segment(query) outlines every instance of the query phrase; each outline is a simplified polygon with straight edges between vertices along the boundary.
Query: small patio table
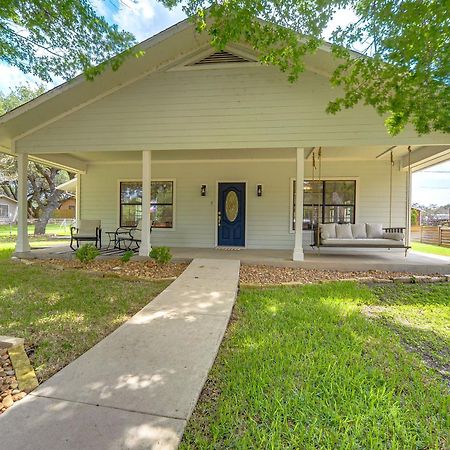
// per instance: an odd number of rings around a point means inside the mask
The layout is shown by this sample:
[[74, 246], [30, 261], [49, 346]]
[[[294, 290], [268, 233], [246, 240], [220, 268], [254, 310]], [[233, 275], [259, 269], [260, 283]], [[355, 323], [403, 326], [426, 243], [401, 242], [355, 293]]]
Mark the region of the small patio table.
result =
[[109, 250], [112, 245], [113, 250], [114, 249], [117, 248], [117, 235], [116, 231], [106, 231], [105, 233], [108, 237], [109, 241], [106, 249]]

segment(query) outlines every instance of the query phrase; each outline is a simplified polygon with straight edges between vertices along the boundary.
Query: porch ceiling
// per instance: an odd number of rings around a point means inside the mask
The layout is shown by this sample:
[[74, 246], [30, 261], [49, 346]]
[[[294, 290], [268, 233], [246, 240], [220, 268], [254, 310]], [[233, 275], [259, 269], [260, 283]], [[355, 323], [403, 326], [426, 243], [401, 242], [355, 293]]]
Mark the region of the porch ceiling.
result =
[[[199, 162], [207, 160], [218, 161], [243, 160], [278, 160], [295, 161], [295, 148], [285, 148], [267, 149], [243, 149], [189, 150], [153, 151], [152, 159], [154, 163], [163, 162], [169, 163], [179, 161]], [[32, 156], [42, 161], [46, 161], [54, 165], [74, 170], [78, 172], [85, 172], [89, 164], [102, 163], [117, 163], [121, 162], [136, 163], [142, 161], [142, 151], [126, 151], [122, 152], [114, 151], [65, 153], [57, 154], [37, 154]], [[322, 160], [335, 161], [388, 160], [392, 148], [395, 161], [400, 161], [401, 166], [404, 170], [407, 165], [408, 146], [368, 146], [364, 147], [322, 147]], [[417, 170], [450, 159], [450, 146], [435, 145], [437, 146], [412, 146], [412, 169]], [[305, 153], [306, 159], [310, 159], [313, 148], [309, 147]]]

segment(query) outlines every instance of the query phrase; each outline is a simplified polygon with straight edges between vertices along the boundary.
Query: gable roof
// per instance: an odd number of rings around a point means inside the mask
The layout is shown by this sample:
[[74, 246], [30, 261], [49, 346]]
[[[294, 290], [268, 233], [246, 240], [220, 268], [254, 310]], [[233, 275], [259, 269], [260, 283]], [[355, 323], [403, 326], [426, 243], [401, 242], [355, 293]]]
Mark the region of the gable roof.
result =
[[[234, 63], [249, 62], [257, 63], [258, 57], [255, 51], [243, 44], [236, 44], [232, 46], [241, 50], [220, 52], [214, 51], [209, 42], [210, 38], [207, 33], [199, 34], [191, 20], [187, 18], [136, 45], [133, 50], [137, 51], [141, 50], [145, 52], [143, 56], [137, 58], [129, 56], [116, 72], [109, 68], [99, 75], [92, 81], [86, 80], [85, 75], [81, 74], [70, 80], [46, 92], [34, 99], [12, 110], [0, 117], [0, 151], [12, 153], [12, 141], [32, 132], [37, 129], [116, 91], [121, 88], [134, 82], [152, 72], [173, 66], [177, 61], [190, 60], [197, 54], [204, 56], [190, 65], [208, 65], [205, 63], [230, 62]], [[331, 60], [331, 44], [324, 43], [316, 55], [306, 57], [306, 68], [325, 74], [330, 74], [335, 63]]]
[[2, 199], [2, 198], [10, 201], [14, 203], [18, 203], [17, 200], [14, 199], [2, 194], [0, 194], [0, 199]]

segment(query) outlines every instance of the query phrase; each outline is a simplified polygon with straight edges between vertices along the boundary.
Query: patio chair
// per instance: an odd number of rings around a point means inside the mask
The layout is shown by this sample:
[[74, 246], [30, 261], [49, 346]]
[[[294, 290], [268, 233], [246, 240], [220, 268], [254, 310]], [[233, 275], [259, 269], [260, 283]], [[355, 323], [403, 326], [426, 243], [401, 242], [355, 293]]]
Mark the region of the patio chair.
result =
[[[142, 222], [140, 219], [137, 223], [136, 227], [132, 227], [125, 231], [123, 227], [119, 227], [116, 231], [116, 244], [119, 249], [125, 249], [127, 250], [132, 249], [133, 243], [136, 247], [132, 250], [135, 250], [139, 249], [141, 241], [141, 236]], [[121, 247], [123, 243], [124, 248]]]
[[77, 223], [77, 227], [70, 227], [71, 237], [70, 248], [75, 251], [76, 250], [73, 245], [74, 242], [76, 242], [76, 248], [79, 248], [79, 241], [95, 242], [95, 246], [98, 248], [101, 248], [101, 220], [79, 220]]

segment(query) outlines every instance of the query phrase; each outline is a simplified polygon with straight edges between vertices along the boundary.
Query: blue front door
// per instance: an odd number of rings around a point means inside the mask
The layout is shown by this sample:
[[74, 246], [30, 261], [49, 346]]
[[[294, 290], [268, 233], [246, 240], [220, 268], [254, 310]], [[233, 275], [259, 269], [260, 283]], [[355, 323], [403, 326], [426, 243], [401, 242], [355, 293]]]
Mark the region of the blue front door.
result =
[[246, 187], [245, 183], [219, 183], [218, 194], [218, 246], [245, 246], [245, 201]]

